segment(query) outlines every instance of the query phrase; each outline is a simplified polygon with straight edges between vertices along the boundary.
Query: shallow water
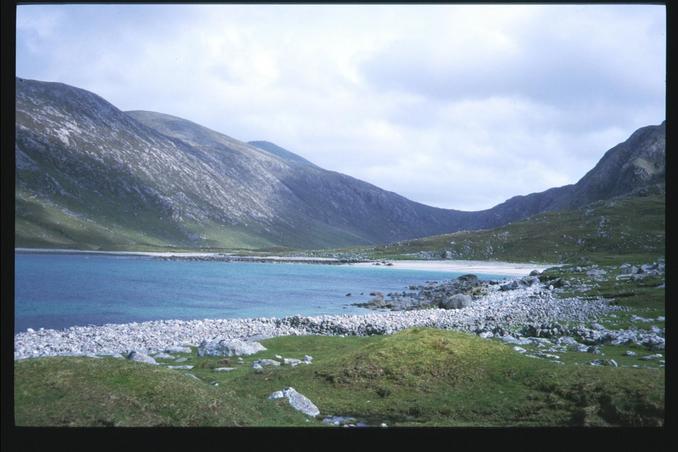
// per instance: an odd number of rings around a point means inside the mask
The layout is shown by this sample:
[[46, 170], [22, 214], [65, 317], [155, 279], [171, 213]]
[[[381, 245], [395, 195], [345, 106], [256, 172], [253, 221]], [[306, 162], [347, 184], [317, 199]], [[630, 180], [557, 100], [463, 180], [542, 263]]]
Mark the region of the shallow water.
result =
[[[279, 317], [295, 315], [350, 314], [370, 312], [350, 304], [369, 300], [372, 291], [390, 292], [407, 290], [408, 285], [452, 279], [464, 273], [397, 269], [385, 272], [383, 268], [311, 264], [171, 261], [139, 256], [15, 253], [15, 332], [41, 327], [59, 329], [77, 325], [138, 322], [151, 320], [224, 318]], [[477, 275], [482, 279], [504, 279], [506, 275]]]

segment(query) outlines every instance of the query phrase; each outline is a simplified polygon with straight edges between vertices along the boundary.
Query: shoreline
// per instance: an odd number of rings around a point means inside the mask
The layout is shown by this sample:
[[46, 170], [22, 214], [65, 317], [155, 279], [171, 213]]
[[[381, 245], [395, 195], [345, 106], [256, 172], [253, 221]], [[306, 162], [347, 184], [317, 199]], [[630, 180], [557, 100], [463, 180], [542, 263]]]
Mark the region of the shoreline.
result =
[[516, 277], [525, 276], [534, 269], [540, 272], [547, 268], [559, 266], [561, 264], [529, 263], [515, 263], [499, 261], [457, 260], [369, 260], [355, 261], [325, 257], [275, 256], [235, 255], [231, 253], [197, 252], [165, 252], [119, 251], [80, 250], [64, 249], [25, 248], [15, 248], [15, 253], [24, 254], [76, 254], [155, 257], [170, 260], [195, 260], [234, 262], [280, 263], [293, 263], [347, 265], [358, 267], [373, 267], [396, 270], [414, 270], [453, 273], [467, 273], [499, 275]]
[[22, 359], [49, 356], [117, 356], [134, 351], [152, 354], [174, 346], [198, 346], [203, 340], [210, 341], [218, 338], [251, 340], [290, 335], [355, 335], [360, 336], [390, 334], [410, 327], [432, 327], [473, 333], [485, 337], [519, 335], [521, 330], [529, 326], [574, 322], [580, 325], [622, 308], [610, 305], [604, 300], [585, 300], [578, 298], [559, 299], [549, 290], [538, 284], [527, 288], [501, 292], [497, 286], [486, 295], [474, 301], [471, 306], [461, 309], [430, 309], [313, 316], [264, 317], [240, 319], [169, 320], [95, 326], [76, 326], [61, 330], [46, 329], [21, 332], [14, 335], [14, 359]]
[[548, 268], [560, 266], [560, 264], [515, 263], [498, 261], [456, 260], [390, 260], [386, 261], [391, 265], [377, 265], [373, 262], [365, 262], [352, 264], [353, 266], [362, 267], [373, 266], [388, 269], [418, 270], [444, 272], [461, 272], [475, 274], [490, 274], [512, 276], [525, 276], [534, 270], [541, 272]]

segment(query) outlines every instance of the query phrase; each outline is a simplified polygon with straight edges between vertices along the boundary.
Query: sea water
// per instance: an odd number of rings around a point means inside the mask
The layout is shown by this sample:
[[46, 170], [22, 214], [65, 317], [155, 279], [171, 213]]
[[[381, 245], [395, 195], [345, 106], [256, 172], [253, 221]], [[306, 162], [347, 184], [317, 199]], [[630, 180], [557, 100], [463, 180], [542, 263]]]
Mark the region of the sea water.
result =
[[[216, 318], [280, 317], [293, 315], [350, 314], [371, 312], [351, 304], [371, 300], [370, 292], [379, 291], [383, 293], [408, 291], [408, 286], [456, 278], [463, 273], [333, 265], [294, 263], [256, 263], [176, 260], [165, 260], [144, 256], [29, 253], [16, 252], [15, 257], [15, 332], [41, 328], [61, 329], [79, 325], [95, 325], [176, 319], [186, 320]], [[482, 279], [504, 279], [505, 275], [477, 275]]]

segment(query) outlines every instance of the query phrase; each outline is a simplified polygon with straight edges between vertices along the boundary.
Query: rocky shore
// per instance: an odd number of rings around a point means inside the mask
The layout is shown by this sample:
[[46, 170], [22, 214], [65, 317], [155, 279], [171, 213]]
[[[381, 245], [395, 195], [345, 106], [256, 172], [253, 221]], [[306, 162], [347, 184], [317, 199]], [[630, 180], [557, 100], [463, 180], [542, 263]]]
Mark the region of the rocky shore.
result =
[[[604, 299], [555, 298], [553, 287], [535, 283], [533, 278], [531, 285], [523, 282], [515, 284], [515, 288], [488, 283], [471, 303], [458, 309], [422, 309], [402, 311], [372, 312], [361, 315], [292, 316], [281, 318], [170, 320], [96, 326], [77, 326], [62, 330], [42, 329], [35, 331], [31, 329], [15, 335], [15, 360], [34, 357], [80, 355], [95, 356], [128, 354], [132, 351], [151, 354], [179, 346], [198, 346], [202, 341], [223, 338], [236, 338], [251, 340], [288, 335], [362, 335], [389, 334], [411, 327], [432, 327], [470, 332], [485, 338], [495, 337], [518, 345], [533, 337], [548, 341], [561, 337], [573, 337], [572, 341], [579, 345], [607, 343], [634, 343], [652, 349], [664, 349], [663, 332], [642, 330], [609, 330], [585, 327], [603, 316], [626, 308], [609, 305]], [[468, 277], [465, 285], [473, 291], [478, 289], [477, 281]], [[446, 282], [437, 287], [431, 287], [431, 293], [445, 289]]]

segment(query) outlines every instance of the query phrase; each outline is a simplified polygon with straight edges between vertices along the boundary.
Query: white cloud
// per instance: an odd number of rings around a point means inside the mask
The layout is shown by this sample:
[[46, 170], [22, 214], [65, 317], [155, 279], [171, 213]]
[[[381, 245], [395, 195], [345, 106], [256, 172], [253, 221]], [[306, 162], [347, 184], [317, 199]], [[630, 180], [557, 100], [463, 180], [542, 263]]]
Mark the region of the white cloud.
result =
[[640, 127], [664, 120], [665, 38], [664, 7], [652, 6], [403, 5], [134, 5], [23, 5], [18, 7], [17, 48], [17, 76], [63, 82], [94, 91], [123, 110], [140, 109], [153, 110], [180, 116], [243, 140], [263, 139], [275, 142], [325, 168], [349, 174], [417, 201], [443, 207], [471, 210], [488, 208], [512, 196], [575, 182], [588, 171], [607, 150]]

